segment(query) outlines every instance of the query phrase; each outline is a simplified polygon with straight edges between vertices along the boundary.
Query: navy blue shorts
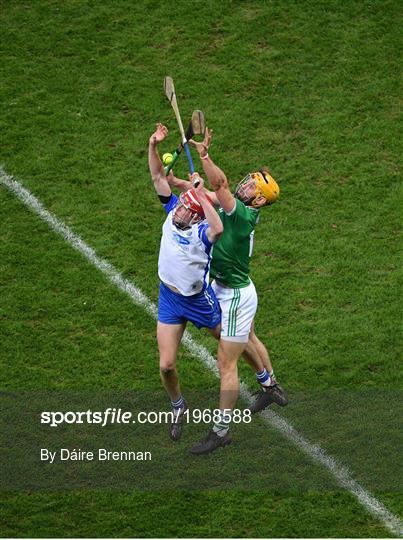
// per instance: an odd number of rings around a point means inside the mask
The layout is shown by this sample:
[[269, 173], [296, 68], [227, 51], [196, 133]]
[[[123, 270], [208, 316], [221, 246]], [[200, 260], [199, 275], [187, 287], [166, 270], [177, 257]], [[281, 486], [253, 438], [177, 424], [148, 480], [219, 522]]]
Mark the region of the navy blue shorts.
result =
[[158, 306], [158, 321], [167, 324], [180, 324], [186, 321], [190, 321], [198, 328], [206, 327], [207, 328], [215, 328], [221, 321], [221, 310], [218, 301], [214, 292], [209, 284], [206, 290], [191, 296], [184, 296], [178, 293], [174, 292], [161, 282]]

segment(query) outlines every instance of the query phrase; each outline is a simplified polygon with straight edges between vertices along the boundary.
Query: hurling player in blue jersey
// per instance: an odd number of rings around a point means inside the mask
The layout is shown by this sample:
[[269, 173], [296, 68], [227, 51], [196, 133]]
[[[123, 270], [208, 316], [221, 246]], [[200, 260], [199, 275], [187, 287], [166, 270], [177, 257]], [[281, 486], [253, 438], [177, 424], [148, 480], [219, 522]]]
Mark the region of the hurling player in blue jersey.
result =
[[176, 364], [177, 352], [188, 320], [198, 328], [205, 327], [217, 336], [220, 328], [221, 314], [218, 302], [209, 282], [209, 275], [212, 246], [219, 238], [223, 231], [223, 226], [220, 218], [211, 203], [203, 187], [203, 181], [197, 173], [192, 174], [191, 180], [199, 179], [198, 187], [181, 194], [179, 198], [171, 192], [156, 146], [164, 140], [168, 133], [168, 129], [159, 122], [149, 140], [149, 168], [155, 189], [166, 211], [167, 216], [163, 226], [158, 265], [158, 274], [161, 281], [158, 308], [157, 338], [160, 356], [160, 377], [171, 401], [175, 419], [170, 428], [170, 435], [173, 440], [178, 440], [182, 434], [183, 413], [186, 409], [186, 404], [181, 393]]

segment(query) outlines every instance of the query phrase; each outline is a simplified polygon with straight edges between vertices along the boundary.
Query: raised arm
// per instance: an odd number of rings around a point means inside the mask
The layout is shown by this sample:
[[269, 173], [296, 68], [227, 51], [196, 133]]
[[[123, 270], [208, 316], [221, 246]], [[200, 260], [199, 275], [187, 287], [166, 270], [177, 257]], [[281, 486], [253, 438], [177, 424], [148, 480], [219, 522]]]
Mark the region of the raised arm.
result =
[[196, 149], [201, 159], [204, 171], [210, 184], [215, 192], [220, 205], [226, 213], [230, 213], [234, 210], [236, 203], [235, 199], [230, 190], [227, 178], [224, 172], [213, 162], [208, 153], [212, 137], [212, 130], [210, 131], [206, 126], [205, 136], [204, 141], [200, 143], [193, 140], [189, 141]]
[[177, 177], [174, 175], [172, 170], [168, 173], [167, 180], [171, 188], [175, 188], [181, 192], [185, 192], [192, 188], [192, 186], [191, 182]]
[[196, 171], [191, 177], [192, 183], [196, 178], [199, 182], [199, 186], [195, 189], [198, 199], [203, 208], [204, 213], [209, 226], [206, 232], [207, 237], [210, 242], [214, 243], [218, 240], [221, 235], [223, 231], [223, 225], [221, 220], [217, 212], [210, 202], [209, 197], [205, 190], [203, 184], [205, 183]]
[[155, 132], [151, 136], [149, 140], [149, 151], [148, 155], [149, 161], [149, 168], [155, 189], [158, 195], [170, 197], [171, 193], [171, 190], [164, 172], [164, 168], [157, 150], [157, 145], [164, 140], [168, 133], [168, 129], [160, 123], [157, 123]]

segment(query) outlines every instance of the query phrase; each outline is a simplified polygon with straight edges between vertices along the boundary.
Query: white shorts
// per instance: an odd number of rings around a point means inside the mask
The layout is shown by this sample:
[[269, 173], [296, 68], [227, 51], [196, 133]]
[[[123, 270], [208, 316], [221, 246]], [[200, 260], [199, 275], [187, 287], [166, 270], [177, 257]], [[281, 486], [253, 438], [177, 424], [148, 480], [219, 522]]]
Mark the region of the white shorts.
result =
[[239, 342], [244, 343], [248, 342], [251, 326], [255, 316], [257, 308], [257, 296], [255, 287], [252, 281], [247, 287], [241, 288], [230, 288], [217, 283], [214, 279], [212, 286], [222, 309], [221, 332], [220, 339], [227, 341]]

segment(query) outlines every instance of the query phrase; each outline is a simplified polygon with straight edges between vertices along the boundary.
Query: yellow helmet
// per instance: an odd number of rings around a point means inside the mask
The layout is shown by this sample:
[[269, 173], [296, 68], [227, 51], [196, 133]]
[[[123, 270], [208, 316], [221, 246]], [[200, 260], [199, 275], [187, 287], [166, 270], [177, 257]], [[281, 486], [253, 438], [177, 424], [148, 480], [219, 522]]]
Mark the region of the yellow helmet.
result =
[[256, 185], [256, 196], [262, 195], [266, 198], [267, 204], [271, 204], [275, 202], [278, 198], [280, 193], [280, 188], [276, 181], [269, 173], [266, 169], [260, 169], [259, 173], [261, 178], [257, 180]]
[[249, 206], [263, 206], [256, 201], [260, 196], [266, 199], [266, 205], [274, 203], [279, 197], [280, 189], [277, 183], [266, 169], [262, 169], [257, 172], [249, 173], [238, 185], [235, 192], [235, 196], [241, 200], [245, 204]]

